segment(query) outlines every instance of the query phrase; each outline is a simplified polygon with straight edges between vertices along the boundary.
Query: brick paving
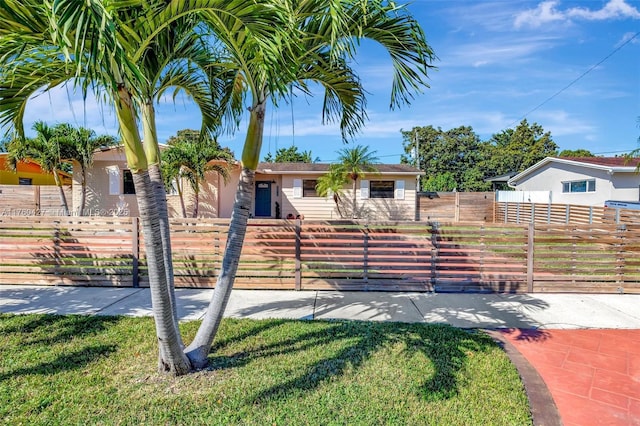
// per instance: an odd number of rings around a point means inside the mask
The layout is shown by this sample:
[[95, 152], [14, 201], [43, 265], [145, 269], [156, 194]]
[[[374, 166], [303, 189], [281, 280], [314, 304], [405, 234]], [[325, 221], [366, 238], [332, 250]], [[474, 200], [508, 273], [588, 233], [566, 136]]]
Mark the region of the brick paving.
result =
[[517, 349], [538, 372], [546, 384], [565, 426], [616, 425], [627, 425], [640, 426], [640, 330], [609, 329], [549, 330], [532, 330], [510, 329], [502, 331], [503, 336]]

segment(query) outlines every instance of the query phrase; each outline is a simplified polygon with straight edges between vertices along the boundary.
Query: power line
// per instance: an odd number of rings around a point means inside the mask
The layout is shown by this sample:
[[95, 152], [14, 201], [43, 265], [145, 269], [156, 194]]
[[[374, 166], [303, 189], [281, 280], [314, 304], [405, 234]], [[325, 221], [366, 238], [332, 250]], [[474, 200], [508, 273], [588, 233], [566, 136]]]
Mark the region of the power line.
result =
[[538, 105], [526, 113], [519, 119], [510, 124], [507, 128], [510, 128], [517, 124], [527, 117], [528, 115], [537, 110], [550, 101], [569, 88], [607, 60], [625, 46], [635, 39], [640, 33], [639, 31], [611, 52], [596, 64], [592, 66], [579, 76], [564, 87], [555, 93]]

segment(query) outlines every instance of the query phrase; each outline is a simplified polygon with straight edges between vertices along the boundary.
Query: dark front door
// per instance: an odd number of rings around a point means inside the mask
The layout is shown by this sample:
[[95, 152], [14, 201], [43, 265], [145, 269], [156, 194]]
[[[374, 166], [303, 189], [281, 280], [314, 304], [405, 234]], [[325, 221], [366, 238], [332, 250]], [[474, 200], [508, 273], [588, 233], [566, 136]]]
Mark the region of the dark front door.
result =
[[255, 201], [255, 217], [271, 217], [271, 182], [261, 181], [256, 182]]

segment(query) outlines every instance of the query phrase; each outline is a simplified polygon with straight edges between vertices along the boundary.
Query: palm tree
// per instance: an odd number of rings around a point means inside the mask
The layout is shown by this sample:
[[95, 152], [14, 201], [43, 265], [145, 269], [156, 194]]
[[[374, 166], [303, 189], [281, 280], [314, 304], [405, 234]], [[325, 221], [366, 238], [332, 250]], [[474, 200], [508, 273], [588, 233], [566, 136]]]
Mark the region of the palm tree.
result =
[[33, 124], [33, 129], [36, 133], [35, 138], [17, 138], [10, 142], [8, 148], [9, 158], [9, 163], [14, 169], [18, 161], [25, 161], [32, 160], [38, 163], [44, 171], [53, 174], [55, 183], [59, 190], [59, 194], [64, 216], [69, 215], [69, 209], [68, 204], [60, 176], [63, 166], [64, 161], [69, 159], [71, 147], [69, 142], [63, 138], [58, 130], [49, 126], [42, 121], [38, 121]]
[[309, 81], [318, 84], [324, 88], [323, 121], [339, 121], [344, 140], [354, 136], [365, 122], [365, 93], [357, 76], [349, 66], [349, 61], [355, 53], [358, 41], [365, 38], [375, 41], [387, 50], [393, 63], [394, 71], [391, 99], [391, 108], [410, 102], [414, 93], [427, 85], [424, 79], [434, 57], [420, 27], [404, 7], [387, 1], [354, 0], [349, 2], [303, 1], [273, 1], [286, 9], [277, 15], [271, 25], [285, 30], [287, 36], [262, 39], [235, 26], [228, 14], [209, 16], [207, 20], [212, 32], [226, 49], [237, 68], [239, 88], [251, 95], [250, 117], [241, 160], [242, 167], [229, 229], [229, 234], [221, 268], [212, 299], [193, 342], [186, 349], [186, 354], [196, 368], [206, 366], [208, 353], [220, 323], [233, 286], [248, 220], [255, 174], [262, 144], [266, 104], [269, 99], [275, 104], [295, 89], [311, 95]]
[[365, 177], [366, 173], [378, 173], [375, 164], [379, 162], [375, 155], [375, 151], [369, 152], [368, 147], [364, 146], [356, 146], [353, 148], [344, 148], [339, 151], [339, 162], [331, 165], [334, 169], [333, 173], [340, 175], [346, 180], [351, 180], [352, 184], [352, 218], [357, 218], [357, 181]]
[[[161, 230], [167, 215], [157, 200], [159, 176], [151, 176], [150, 172], [158, 162], [157, 150], [152, 141], [146, 143], [146, 153], [137, 129], [136, 106], [149, 104], [144, 88], [154, 79], [144, 74], [146, 54], [172, 25], [185, 25], [195, 31], [196, 21], [188, 19], [193, 11], [222, 10], [234, 16], [238, 25], [255, 34], [261, 34], [260, 25], [272, 34], [274, 30], [261, 20], [257, 24], [242, 20], [247, 13], [244, 2], [208, 1], [194, 2], [122, 2], [106, 3], [99, 1], [62, 0], [51, 4], [32, 0], [19, 3], [1, 2], [0, 8], [0, 57], [4, 62], [0, 87], [0, 106], [1, 124], [13, 123], [20, 132], [24, 106], [29, 96], [42, 87], [49, 88], [74, 78], [84, 91], [95, 88], [114, 103], [128, 164], [133, 175], [147, 251], [149, 273], [159, 346], [159, 367], [176, 375], [189, 371], [191, 366], [183, 351], [177, 324], [177, 314], [171, 278], [169, 246]], [[154, 117], [143, 109], [145, 132], [154, 127]], [[176, 73], [167, 71], [166, 75], [176, 78]], [[270, 15], [268, 11], [262, 15], [268, 20]], [[158, 61], [166, 65], [165, 60]]]
[[186, 131], [195, 134], [195, 138], [184, 137], [185, 131], [179, 131], [177, 137], [170, 138], [168, 148], [162, 152], [162, 167], [165, 184], [170, 184], [175, 178], [178, 188], [184, 217], [186, 217], [186, 211], [183, 198], [181, 180], [184, 179], [189, 185], [194, 195], [194, 201], [192, 217], [198, 217], [199, 199], [202, 184], [205, 180], [207, 173], [212, 172], [217, 173], [223, 177], [225, 184], [229, 179], [229, 170], [233, 157], [229, 150], [220, 148], [219, 144], [215, 141], [201, 140], [198, 131]]
[[82, 127], [77, 128], [65, 123], [55, 126], [55, 130], [65, 142], [68, 147], [67, 160], [78, 162], [80, 169], [81, 194], [79, 205], [73, 207], [79, 216], [84, 216], [85, 212], [87, 188], [87, 173], [92, 164], [95, 151], [101, 147], [112, 146], [117, 144], [117, 140], [113, 136], [103, 135], [97, 136], [95, 131]]
[[335, 165], [330, 165], [328, 173], [323, 175], [318, 178], [316, 186], [316, 190], [319, 196], [324, 197], [332, 197], [336, 206], [336, 209], [341, 219], [345, 217], [341, 209], [342, 202], [342, 196], [344, 191], [344, 187], [348, 182], [346, 175], [340, 172]]

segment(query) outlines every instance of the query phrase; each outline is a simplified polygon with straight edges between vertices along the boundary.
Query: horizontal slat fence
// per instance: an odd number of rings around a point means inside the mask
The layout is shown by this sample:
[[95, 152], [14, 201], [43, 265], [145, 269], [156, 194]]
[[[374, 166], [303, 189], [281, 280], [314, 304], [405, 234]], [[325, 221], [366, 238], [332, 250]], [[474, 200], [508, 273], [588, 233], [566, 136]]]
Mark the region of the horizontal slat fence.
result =
[[627, 209], [608, 208], [596, 206], [589, 206], [562, 204], [534, 203], [496, 202], [494, 222], [499, 223], [525, 224], [527, 223], [570, 224], [640, 224], [640, 211]]
[[0, 217], [0, 284], [86, 285], [131, 286], [135, 285], [137, 263], [134, 248], [137, 241], [137, 218], [88, 218], [67, 217], [18, 216], [14, 217]]
[[495, 193], [491, 192], [423, 192], [418, 194], [418, 212], [419, 220], [425, 222], [435, 221], [444, 222], [489, 222], [493, 221], [493, 210], [495, 197]]
[[[235, 283], [236, 288], [275, 289], [317, 289], [476, 292], [583, 292], [640, 293], [640, 225], [613, 225], [497, 224], [421, 222], [365, 223], [350, 221], [318, 221], [250, 220]], [[143, 241], [137, 218], [29, 217], [0, 217], [0, 284], [149, 286]], [[213, 287], [219, 273], [230, 221], [219, 219], [171, 219], [175, 285], [182, 287]]]
[[[59, 216], [64, 214], [58, 186], [44, 185], [0, 185], [0, 216]], [[63, 188], [69, 209], [73, 211], [72, 204], [72, 189], [70, 185], [65, 185]]]

